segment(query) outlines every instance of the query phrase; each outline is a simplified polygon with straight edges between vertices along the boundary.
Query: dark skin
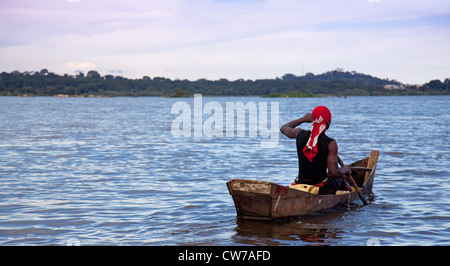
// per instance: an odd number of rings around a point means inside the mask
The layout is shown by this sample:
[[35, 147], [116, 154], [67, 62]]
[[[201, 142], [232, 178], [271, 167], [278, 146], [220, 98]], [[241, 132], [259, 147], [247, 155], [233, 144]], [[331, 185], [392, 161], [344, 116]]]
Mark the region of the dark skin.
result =
[[[332, 141], [328, 146], [328, 155], [327, 160], [328, 176], [332, 178], [336, 178], [352, 174], [350, 167], [346, 166], [342, 168], [338, 168], [338, 159], [337, 161], [338, 147], [336, 141]], [[309, 112], [302, 117], [298, 119], [291, 121], [284, 125], [280, 129], [281, 133], [282, 133], [288, 137], [295, 139], [300, 131], [303, 130], [295, 127], [303, 123], [309, 123], [313, 122], [312, 116]], [[330, 126], [331, 120], [327, 122], [327, 130]]]

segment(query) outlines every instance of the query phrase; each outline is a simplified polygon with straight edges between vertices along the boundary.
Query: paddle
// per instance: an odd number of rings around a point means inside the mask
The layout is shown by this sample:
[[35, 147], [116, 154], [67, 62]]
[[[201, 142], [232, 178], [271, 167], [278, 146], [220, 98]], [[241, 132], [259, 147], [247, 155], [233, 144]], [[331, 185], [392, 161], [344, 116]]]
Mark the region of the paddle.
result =
[[[359, 188], [351, 175], [346, 175], [347, 179], [354, 188], [355, 186], [355, 189], [358, 195], [362, 201], [364, 205], [368, 205], [368, 203], [364, 197], [363, 196]], [[339, 164], [343, 167], [345, 166], [343, 162], [339, 156], [338, 154], [337, 157]]]

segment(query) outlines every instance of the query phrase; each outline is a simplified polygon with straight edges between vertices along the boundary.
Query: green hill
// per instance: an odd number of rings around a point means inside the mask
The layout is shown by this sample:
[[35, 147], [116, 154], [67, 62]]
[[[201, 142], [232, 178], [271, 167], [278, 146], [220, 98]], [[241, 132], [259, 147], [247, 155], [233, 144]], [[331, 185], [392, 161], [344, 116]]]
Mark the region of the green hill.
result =
[[433, 80], [421, 86], [408, 86], [394, 80], [382, 79], [355, 72], [345, 72], [340, 69], [317, 75], [310, 73], [303, 76], [296, 76], [292, 74], [286, 74], [280, 78], [270, 79], [247, 80], [241, 79], [230, 81], [226, 79], [212, 80], [200, 79], [195, 81], [185, 80], [173, 80], [161, 77], [152, 78], [145, 76], [140, 79], [130, 79], [120, 76], [107, 75], [102, 76], [95, 70], [88, 71], [86, 75], [81, 72], [76, 75], [59, 75], [49, 72], [46, 68], [39, 71], [23, 72], [15, 71], [10, 73], [2, 72], [0, 76], [0, 96], [77, 96], [81, 97], [106, 96], [154, 96], [177, 97], [188, 97], [196, 93], [200, 93], [206, 96], [254, 96], [287, 97], [340, 96], [373, 95], [421, 95], [434, 94], [439, 95], [450, 94], [450, 79], [445, 79], [445, 81]]

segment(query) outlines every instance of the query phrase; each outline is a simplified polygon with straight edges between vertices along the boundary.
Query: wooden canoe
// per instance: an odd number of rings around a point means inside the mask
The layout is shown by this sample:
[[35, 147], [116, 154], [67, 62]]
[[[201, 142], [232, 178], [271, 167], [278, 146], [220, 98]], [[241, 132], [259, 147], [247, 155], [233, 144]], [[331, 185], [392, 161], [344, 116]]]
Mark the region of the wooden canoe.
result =
[[[262, 220], [282, 219], [292, 217], [297, 217], [330, 209], [342, 205], [346, 205], [355, 200], [359, 200], [358, 192], [339, 191], [334, 195], [320, 195], [306, 192], [294, 189], [271, 182], [254, 180], [240, 179], [234, 179], [227, 182], [229, 192], [233, 199], [238, 218]], [[357, 161], [350, 165], [352, 167], [352, 176], [365, 198], [371, 193], [379, 154], [377, 150], [372, 150], [369, 157]], [[364, 168], [364, 171], [359, 170]]]

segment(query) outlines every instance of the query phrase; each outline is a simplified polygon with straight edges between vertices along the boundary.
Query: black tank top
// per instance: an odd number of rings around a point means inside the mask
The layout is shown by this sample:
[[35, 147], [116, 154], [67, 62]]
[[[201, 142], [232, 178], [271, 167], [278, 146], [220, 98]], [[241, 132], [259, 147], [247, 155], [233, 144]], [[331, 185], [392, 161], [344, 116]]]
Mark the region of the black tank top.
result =
[[308, 184], [313, 185], [318, 183], [324, 180], [327, 176], [327, 167], [328, 145], [334, 140], [325, 135], [325, 131], [320, 135], [318, 141], [318, 154], [314, 157], [312, 162], [309, 161], [307, 157], [303, 154], [303, 150], [310, 136], [311, 131], [305, 131], [303, 130], [298, 133], [296, 140], [298, 158], [299, 166], [299, 179], [298, 183]]

